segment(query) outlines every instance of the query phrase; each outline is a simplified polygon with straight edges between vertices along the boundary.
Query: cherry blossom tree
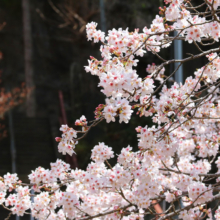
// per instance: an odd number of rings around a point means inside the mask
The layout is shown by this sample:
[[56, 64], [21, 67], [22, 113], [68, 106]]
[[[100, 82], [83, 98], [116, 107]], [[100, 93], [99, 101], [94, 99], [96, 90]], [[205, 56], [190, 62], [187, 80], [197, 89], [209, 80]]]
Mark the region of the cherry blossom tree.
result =
[[[71, 170], [69, 165], [60, 160], [50, 164], [52, 169], [46, 169], [39, 167], [29, 175], [30, 184], [22, 183], [15, 174], [6, 173], [0, 180], [0, 204], [11, 213], [21, 216], [29, 214], [38, 219], [78, 219], [82, 220], [93, 219], [121, 219], [125, 220], [142, 219], [146, 216], [159, 220], [176, 218], [181, 219], [220, 219], [220, 195], [219, 191], [220, 183], [220, 163], [219, 150], [220, 134], [219, 130], [220, 114], [220, 93], [219, 89], [220, 81], [220, 48], [218, 44], [220, 32], [219, 8], [220, 0], [200, 0], [198, 5], [182, 0], [165, 0], [166, 7], [160, 8], [160, 12], [149, 27], [145, 27], [141, 33], [137, 28], [132, 33], [127, 30], [117, 29], [110, 30], [107, 35], [96, 28], [97, 24], [93, 21], [86, 26], [88, 40], [100, 43], [101, 61], [91, 56], [85, 70], [98, 77], [100, 81], [98, 85], [102, 93], [106, 96], [105, 103], [98, 106], [95, 111], [95, 119], [89, 122], [84, 115], [74, 123], [79, 129], [70, 128], [66, 125], [61, 125], [62, 136], [57, 138], [59, 153], [72, 155], [77, 144], [92, 128], [102, 121], [120, 123], [128, 123], [135, 111], [140, 117], [151, 117], [154, 126], [136, 127], [139, 151], [133, 151], [132, 146], [123, 146], [119, 155], [114, 155], [112, 148], [100, 142], [93, 148], [91, 156], [92, 161], [85, 171], [79, 169]], [[167, 60], [160, 55], [160, 51], [170, 46], [174, 40], [181, 40], [195, 45], [198, 53], [188, 54], [185, 58], [177, 60], [173, 59]], [[182, 83], [174, 82], [170, 87], [167, 82], [178, 70], [184, 64], [204, 57], [208, 58], [206, 64], [197, 70]], [[161, 65], [148, 64], [146, 77], [141, 78], [135, 68], [138, 64], [138, 57], [142, 57], [146, 53], [151, 53], [161, 60]], [[166, 68], [173, 63], [179, 64], [172, 73], [167, 74]], [[155, 207], [165, 200], [167, 208], [160, 211]], [[109, 159], [117, 156], [117, 164], [110, 164]], [[217, 171], [212, 170], [213, 165], [217, 165]], [[213, 49], [205, 49], [210, 45]], [[174, 30], [178, 34], [173, 36]], [[156, 81], [160, 83], [157, 87]]]

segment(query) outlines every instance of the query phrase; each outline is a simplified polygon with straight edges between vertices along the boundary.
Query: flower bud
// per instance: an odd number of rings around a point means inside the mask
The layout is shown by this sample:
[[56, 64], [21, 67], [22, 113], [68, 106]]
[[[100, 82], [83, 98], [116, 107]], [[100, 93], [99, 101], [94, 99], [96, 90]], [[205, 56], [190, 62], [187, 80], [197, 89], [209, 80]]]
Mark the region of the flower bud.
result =
[[55, 138], [56, 142], [60, 142], [62, 138], [58, 137]]

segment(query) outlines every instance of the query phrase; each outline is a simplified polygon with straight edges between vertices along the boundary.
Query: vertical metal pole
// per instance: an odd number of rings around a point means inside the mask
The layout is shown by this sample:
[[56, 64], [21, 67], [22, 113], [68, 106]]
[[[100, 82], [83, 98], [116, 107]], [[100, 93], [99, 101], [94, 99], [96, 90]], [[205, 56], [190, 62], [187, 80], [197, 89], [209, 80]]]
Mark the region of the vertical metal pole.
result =
[[[182, 58], [182, 41], [180, 40], [174, 40], [174, 59], [181, 60]], [[182, 65], [181, 65], [177, 72], [175, 74], [175, 81], [178, 83], [183, 83], [183, 69]], [[179, 63], [175, 63], [174, 66], [175, 70], [178, 67]], [[174, 33], [175, 37], [177, 34], [176, 30]]]
[[[30, 220], [34, 220], [34, 218], [31, 214], [30, 216]], [[31, 194], [33, 195], [34, 194], [34, 190], [32, 188], [31, 190]], [[31, 202], [34, 202], [34, 197], [31, 197]]]
[[100, 12], [101, 26], [101, 30], [104, 32], [106, 32], [106, 22], [105, 13], [104, 0], [100, 0]]
[[[8, 114], [9, 118], [9, 124], [10, 140], [10, 149], [11, 153], [12, 165], [12, 173], [16, 173], [16, 153], [15, 138], [14, 134], [13, 119], [12, 110], [9, 110]], [[16, 215], [16, 220], [19, 220], [20, 218], [20, 217]]]
[[[183, 54], [182, 49], [183, 51], [182, 46], [182, 41], [180, 40], [174, 40], [174, 59], [177, 60], [182, 60], [183, 56], [181, 55]], [[181, 65], [175, 74], [175, 81], [180, 84], [181, 83], [183, 83], [183, 66]], [[177, 68], [180, 63], [175, 63], [174, 66], [174, 71]], [[183, 204], [181, 198], [180, 201], [180, 208], [183, 208]], [[177, 32], [175, 30], [174, 35], [175, 36], [177, 36]], [[175, 216], [174, 219], [178, 219], [178, 216]], [[179, 206], [178, 204], [177, 206]]]

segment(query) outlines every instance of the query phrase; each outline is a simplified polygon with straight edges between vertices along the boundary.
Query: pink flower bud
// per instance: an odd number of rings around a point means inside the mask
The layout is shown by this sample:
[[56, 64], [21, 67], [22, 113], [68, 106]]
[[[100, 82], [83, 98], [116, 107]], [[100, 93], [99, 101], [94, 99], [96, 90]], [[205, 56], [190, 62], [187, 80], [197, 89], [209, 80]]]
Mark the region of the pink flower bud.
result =
[[141, 128], [143, 127], [139, 126], [135, 128], [136, 132], [141, 132]]
[[55, 138], [56, 142], [60, 142], [61, 140], [61, 138], [59, 137], [57, 137]]

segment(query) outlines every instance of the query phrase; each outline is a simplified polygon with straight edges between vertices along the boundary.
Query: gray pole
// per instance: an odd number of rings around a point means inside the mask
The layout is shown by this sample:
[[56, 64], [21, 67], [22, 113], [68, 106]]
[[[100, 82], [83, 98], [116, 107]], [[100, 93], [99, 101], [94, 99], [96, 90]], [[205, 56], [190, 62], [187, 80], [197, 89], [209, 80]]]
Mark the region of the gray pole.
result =
[[[180, 40], [174, 40], [174, 58], [175, 60], [179, 59], [177, 60], [182, 60], [183, 56], [181, 55], [183, 54], [182, 49], [182, 41]], [[178, 83], [183, 83], [183, 66], [181, 65], [175, 74], [175, 81]], [[175, 63], [174, 66], [174, 71], [177, 68], [180, 63]], [[181, 198], [180, 201], [180, 205], [181, 207], [179, 208], [183, 208], [183, 204]], [[178, 35], [177, 34], [176, 30], [174, 33], [174, 36]], [[178, 219], [177, 215], [176, 217], [175, 215], [174, 219]]]
[[[177, 60], [175, 59], [181, 60], [182, 58], [182, 41], [180, 40], [174, 40], [174, 59]], [[176, 82], [179, 83], [183, 83], [183, 69], [182, 64], [176, 72], [174, 77]], [[166, 209], [166, 201], [163, 201], [162, 203], [163, 211], [167, 210]], [[178, 67], [179, 63], [175, 63], [174, 66], [174, 70]], [[180, 199], [180, 205], [182, 209], [183, 205], [183, 204], [181, 200]], [[178, 35], [177, 34], [176, 30], [174, 33], [174, 36]], [[177, 219], [178, 217], [179, 216], [175, 216], [174, 219]]]
[[[174, 40], [174, 59], [178, 59], [178, 60], [182, 59], [182, 41], [180, 40]], [[183, 69], [182, 65], [181, 65], [177, 72], [175, 74], [175, 80], [177, 83], [181, 83], [179, 82], [183, 83]], [[174, 66], [175, 70], [178, 67], [179, 63], [175, 63]], [[177, 33], [176, 30], [174, 34], [176, 37]]]
[[[34, 194], [34, 190], [32, 188], [30, 193], [33, 195]], [[30, 220], [34, 220], [34, 218], [31, 214], [30, 216]], [[31, 200], [31, 202], [34, 202], [34, 197], [32, 195]]]
[[105, 13], [104, 0], [100, 0], [100, 14], [101, 26], [101, 30], [104, 32], [106, 32], [106, 24]]

